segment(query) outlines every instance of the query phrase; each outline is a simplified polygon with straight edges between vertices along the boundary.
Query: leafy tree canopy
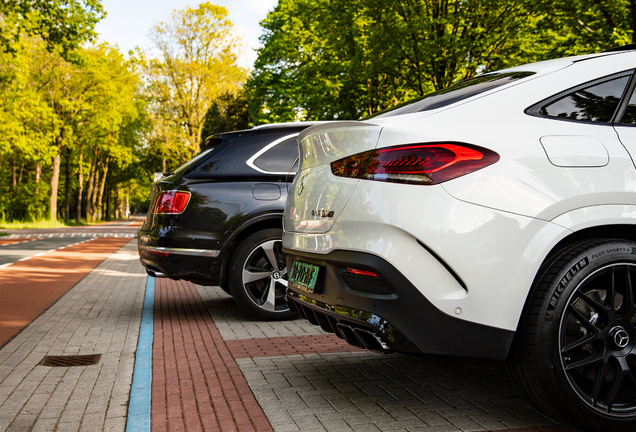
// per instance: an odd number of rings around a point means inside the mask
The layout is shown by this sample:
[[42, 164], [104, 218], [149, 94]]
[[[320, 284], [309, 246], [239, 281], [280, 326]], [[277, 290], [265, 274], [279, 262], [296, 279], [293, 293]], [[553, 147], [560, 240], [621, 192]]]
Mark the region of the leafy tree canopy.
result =
[[557, 2], [541, 0], [280, 0], [276, 8], [261, 23], [264, 33], [261, 39], [263, 44], [247, 87], [251, 118], [256, 123], [290, 121], [300, 118], [310, 120], [356, 119], [481, 73], [533, 61], [600, 50], [633, 41], [636, 24], [636, 3], [632, 0], [564, 0]]
[[96, 35], [93, 27], [106, 15], [100, 0], [5, 0], [0, 3], [0, 12], [5, 18], [5, 25], [1, 28], [0, 39], [6, 50], [12, 51], [11, 43], [18, 41], [22, 35], [38, 35], [44, 40], [49, 51], [59, 50], [63, 58], [67, 60], [77, 60], [72, 53], [78, 48], [81, 43], [92, 40]]

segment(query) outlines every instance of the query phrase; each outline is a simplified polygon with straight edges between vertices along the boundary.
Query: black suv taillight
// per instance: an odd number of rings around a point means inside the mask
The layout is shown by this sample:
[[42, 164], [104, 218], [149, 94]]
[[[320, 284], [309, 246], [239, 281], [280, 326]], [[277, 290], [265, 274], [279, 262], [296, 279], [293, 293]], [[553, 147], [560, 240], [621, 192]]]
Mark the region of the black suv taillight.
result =
[[478, 170], [499, 161], [499, 155], [493, 151], [474, 145], [459, 143], [422, 143], [424, 144], [403, 145], [367, 151], [338, 160], [331, 163], [332, 173], [337, 176], [380, 181], [424, 185], [438, 184]]
[[157, 214], [180, 214], [185, 210], [190, 198], [190, 192], [176, 191], [166, 191], [159, 194], [156, 199], [151, 212]]

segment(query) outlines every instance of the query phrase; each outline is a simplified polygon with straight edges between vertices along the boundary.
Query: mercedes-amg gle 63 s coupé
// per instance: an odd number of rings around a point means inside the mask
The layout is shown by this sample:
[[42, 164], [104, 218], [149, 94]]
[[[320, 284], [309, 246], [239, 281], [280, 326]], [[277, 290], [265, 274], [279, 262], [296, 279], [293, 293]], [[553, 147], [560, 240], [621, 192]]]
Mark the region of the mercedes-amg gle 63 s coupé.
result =
[[298, 149], [296, 135], [312, 123], [290, 123], [264, 126], [249, 130], [226, 133], [206, 139], [208, 150], [152, 185], [148, 215], [138, 234], [138, 245], [141, 261], [150, 275], [190, 281], [202, 285], [219, 285], [232, 295], [239, 305], [251, 315], [261, 319], [286, 319], [294, 316], [284, 299], [287, 282], [287, 270], [284, 256], [281, 251], [282, 215], [288, 187], [297, 169]]
[[288, 301], [300, 315], [352, 344], [377, 352], [432, 353], [507, 361], [509, 372], [520, 391], [547, 415], [602, 430], [636, 430], [636, 57], [634, 45], [608, 52], [536, 63], [481, 75], [359, 122], [336, 122], [314, 126], [299, 134], [300, 168], [288, 195], [284, 218], [283, 248], [289, 271]]

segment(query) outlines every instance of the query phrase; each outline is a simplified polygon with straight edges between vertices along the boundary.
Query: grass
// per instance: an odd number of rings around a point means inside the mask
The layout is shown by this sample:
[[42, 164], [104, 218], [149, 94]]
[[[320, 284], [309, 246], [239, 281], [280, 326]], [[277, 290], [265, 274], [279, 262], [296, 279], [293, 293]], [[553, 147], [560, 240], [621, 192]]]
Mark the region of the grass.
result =
[[[54, 222], [50, 220], [43, 220], [39, 221], [28, 222], [18, 221], [14, 221], [8, 222], [0, 221], [0, 229], [33, 229], [56, 228], [76, 226], [80, 226], [91, 225], [91, 223], [86, 223], [86, 221], [82, 219], [82, 223], [78, 223], [74, 220], [70, 220], [65, 222], [61, 221]], [[100, 223], [105, 221], [98, 221], [95, 223]], [[0, 233], [0, 236], [7, 234]]]

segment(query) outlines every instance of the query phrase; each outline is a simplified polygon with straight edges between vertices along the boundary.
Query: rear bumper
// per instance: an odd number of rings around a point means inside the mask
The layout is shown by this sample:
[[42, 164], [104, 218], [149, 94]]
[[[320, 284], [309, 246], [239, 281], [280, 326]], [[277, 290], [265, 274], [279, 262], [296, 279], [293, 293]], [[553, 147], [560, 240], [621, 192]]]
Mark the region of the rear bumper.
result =
[[[312, 294], [293, 289], [288, 289], [288, 299], [293, 309], [314, 324], [319, 325], [326, 331], [334, 333], [351, 344], [378, 352], [398, 352], [410, 354], [425, 353], [498, 360], [505, 360], [514, 335], [513, 331], [488, 326], [456, 318], [439, 310], [394, 267], [382, 258], [368, 253], [337, 250], [325, 255], [312, 254], [286, 249], [288, 269], [295, 259], [321, 267], [316, 289]], [[353, 278], [346, 271], [346, 266], [372, 271], [380, 276], [379, 280]]]
[[139, 235], [138, 240], [138, 249], [141, 262], [148, 274], [154, 277], [166, 277], [174, 279], [180, 279], [203, 285], [218, 285], [220, 281], [221, 258], [219, 257], [220, 251], [213, 249], [197, 249], [191, 248], [158, 246], [146, 236]]

